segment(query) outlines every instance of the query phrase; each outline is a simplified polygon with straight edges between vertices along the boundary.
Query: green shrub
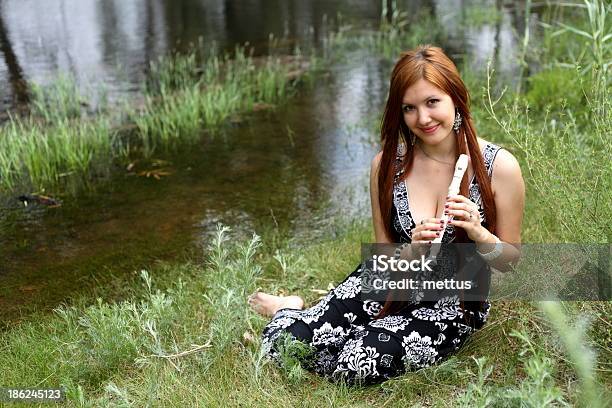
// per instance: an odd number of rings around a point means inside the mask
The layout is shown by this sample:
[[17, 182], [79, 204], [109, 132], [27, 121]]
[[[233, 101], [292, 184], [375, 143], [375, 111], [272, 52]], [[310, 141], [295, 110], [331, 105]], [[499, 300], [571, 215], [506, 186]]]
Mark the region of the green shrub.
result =
[[556, 111], [563, 111], [568, 108], [571, 108], [575, 116], [585, 116], [588, 112], [588, 108], [584, 94], [584, 90], [588, 89], [589, 85], [576, 70], [564, 68], [554, 68], [542, 71], [527, 78], [528, 89], [525, 96], [530, 108], [536, 111], [536, 114], [543, 114], [548, 109], [552, 109]]

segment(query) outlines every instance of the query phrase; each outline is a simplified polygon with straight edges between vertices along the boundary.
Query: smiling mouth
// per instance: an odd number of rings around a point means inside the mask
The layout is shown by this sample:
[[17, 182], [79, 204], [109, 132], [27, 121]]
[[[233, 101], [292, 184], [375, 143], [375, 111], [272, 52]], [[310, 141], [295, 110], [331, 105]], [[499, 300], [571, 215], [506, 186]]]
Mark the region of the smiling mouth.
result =
[[426, 133], [433, 133], [439, 126], [439, 124], [428, 128], [420, 128]]

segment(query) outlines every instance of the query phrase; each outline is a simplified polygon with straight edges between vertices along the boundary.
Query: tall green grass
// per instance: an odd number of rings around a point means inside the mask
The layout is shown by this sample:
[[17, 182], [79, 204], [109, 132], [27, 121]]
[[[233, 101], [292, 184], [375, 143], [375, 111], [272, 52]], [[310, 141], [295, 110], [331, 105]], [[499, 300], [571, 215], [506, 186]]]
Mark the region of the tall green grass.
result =
[[[561, 242], [608, 243], [610, 238], [610, 226], [600, 221], [612, 211], [610, 199], [605, 199], [612, 183], [612, 167], [609, 160], [612, 152], [608, 137], [612, 132], [612, 89], [607, 83], [610, 79], [602, 76], [601, 52], [585, 53], [577, 60], [572, 53], [563, 54], [568, 48], [568, 39], [556, 43], [545, 41], [545, 47], [537, 52], [544, 63], [541, 71], [527, 79], [528, 89], [523, 93], [509, 93], [496, 96], [492, 70], [488, 69], [483, 90], [482, 104], [476, 109], [483, 109], [482, 116], [491, 133], [514, 152], [520, 161], [527, 187], [527, 209], [525, 214], [524, 231], [532, 242]], [[611, 20], [610, 7], [599, 1], [585, 1], [589, 14], [585, 17], [571, 15], [571, 23], [581, 25], [587, 24], [595, 30], [590, 36], [585, 34], [581, 43], [583, 47], [604, 50], [609, 59], [612, 54], [612, 43], [601, 39], [607, 36], [603, 22]], [[544, 24], [543, 38], [559, 36], [565, 32], [572, 33], [570, 40], [574, 41], [579, 30], [562, 21]]]
[[202, 132], [213, 132], [233, 114], [252, 109], [255, 104], [275, 104], [287, 97], [294, 88], [295, 82], [289, 75], [289, 71], [301, 68], [293, 58], [289, 64], [279, 58], [268, 57], [264, 60], [255, 60], [239, 47], [232, 56], [212, 56], [200, 62], [195, 54], [186, 57], [178, 56], [161, 60], [153, 65], [152, 71], [154, 79], [149, 85], [144, 107], [134, 112], [132, 118], [138, 129], [146, 156], [159, 147], [169, 148], [200, 137]]
[[76, 81], [73, 77], [61, 74], [50, 84], [45, 86], [34, 83], [31, 84], [32, 100], [30, 109], [33, 116], [39, 118], [43, 119], [45, 123], [50, 123], [59, 122], [72, 119], [78, 119], [84, 116], [85, 108], [87, 102], [85, 96], [81, 94]]
[[551, 41], [555, 41], [558, 45], [550, 47], [556, 50], [555, 55], [561, 59], [561, 64], [570, 68], [578, 66], [583, 74], [588, 73], [598, 82], [602, 80], [608, 84], [612, 81], [607, 75], [612, 61], [612, 4], [603, 0], [584, 0], [580, 3], [564, 3], [559, 6], [572, 8], [579, 15], [566, 22], [558, 20], [543, 24], [547, 29], [552, 29], [547, 33]]
[[90, 121], [86, 120], [82, 122], [72, 121], [65, 118], [55, 118], [51, 124], [28, 119], [13, 118], [0, 129], [0, 189], [12, 190], [26, 183], [36, 190], [48, 186], [59, 185], [64, 178], [76, 178], [82, 181], [108, 171], [108, 162], [112, 160], [112, 152], [116, 135], [106, 118], [102, 116]]
[[[604, 243], [609, 242], [610, 226], [599, 222], [612, 210], [610, 200], [606, 199], [612, 177], [609, 159], [612, 152], [608, 139], [612, 128], [612, 113], [609, 91], [604, 91], [600, 100], [587, 100], [587, 108], [591, 118], [589, 126], [579, 126], [572, 112], [572, 108], [562, 103], [556, 106], [548, 106], [546, 111], [539, 116], [532, 115], [526, 98], [520, 95], [513, 97], [512, 101], [502, 106], [496, 106], [496, 97], [491, 95], [488, 87], [485, 105], [492, 119], [498, 126], [498, 136], [519, 158], [527, 187], [527, 209], [525, 215], [525, 234], [534, 242], [565, 242]], [[550, 110], [555, 110], [555, 115], [550, 115]]]

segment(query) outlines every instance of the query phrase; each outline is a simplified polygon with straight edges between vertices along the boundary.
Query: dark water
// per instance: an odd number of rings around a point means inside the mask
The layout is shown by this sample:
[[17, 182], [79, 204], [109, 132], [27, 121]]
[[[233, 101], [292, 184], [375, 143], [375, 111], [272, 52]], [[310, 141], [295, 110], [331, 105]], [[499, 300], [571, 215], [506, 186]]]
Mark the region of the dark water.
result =
[[[45, 310], [107, 275], [128, 273], [162, 259], [173, 259], [205, 243], [219, 221], [246, 233], [276, 226], [293, 235], [314, 235], [327, 224], [330, 214], [341, 213], [349, 217], [369, 215], [368, 173], [370, 160], [377, 150], [375, 133], [360, 124], [377, 120], [385, 97], [390, 65], [358, 51], [312, 84], [304, 86], [299, 95], [275, 110], [247, 114], [220, 137], [204, 137], [198, 146], [174, 156], [157, 157], [169, 162], [162, 165], [173, 174], [160, 180], [117, 173], [109, 184], [92, 193], [65, 199], [61, 208], [23, 207], [17, 200], [5, 197], [0, 213], [0, 320], [12, 319], [35, 309]], [[199, 0], [45, 0], [43, 8], [39, 0], [8, 0], [0, 3], [0, 48], [5, 64], [0, 69], [0, 94], [6, 108], [26, 98], [27, 81], [47, 82], [60, 73], [71, 73], [83, 87], [101, 84], [117, 95], [134, 92], [145, 76], [148, 61], [168, 52], [186, 50], [189, 43], [199, 41], [226, 51], [249, 40], [259, 54], [269, 53], [269, 32], [279, 39], [278, 43], [289, 51], [296, 44], [316, 47], [342, 12], [344, 22], [375, 27], [379, 21], [382, 7], [379, 1], [274, 0], [244, 1]], [[476, 2], [454, 1], [399, 1], [406, 10], [426, 9], [442, 22], [450, 39], [444, 46], [462, 52], [472, 64], [483, 65], [488, 58], [504, 56], [499, 69], [510, 74], [516, 70], [513, 60], [518, 44], [511, 31], [521, 29], [520, 8], [497, 5], [502, 17], [493, 24], [469, 25], [462, 21], [462, 7]]]

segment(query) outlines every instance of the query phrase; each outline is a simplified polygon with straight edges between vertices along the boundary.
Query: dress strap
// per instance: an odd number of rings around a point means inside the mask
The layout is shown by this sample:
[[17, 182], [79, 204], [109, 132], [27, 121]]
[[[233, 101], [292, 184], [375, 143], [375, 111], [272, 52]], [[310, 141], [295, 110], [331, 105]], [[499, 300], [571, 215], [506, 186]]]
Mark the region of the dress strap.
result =
[[482, 153], [483, 153], [484, 164], [486, 169], [490, 178], [492, 176], [493, 168], [493, 164], [498, 152], [502, 149], [502, 147], [492, 143], [488, 143], [484, 148]]

